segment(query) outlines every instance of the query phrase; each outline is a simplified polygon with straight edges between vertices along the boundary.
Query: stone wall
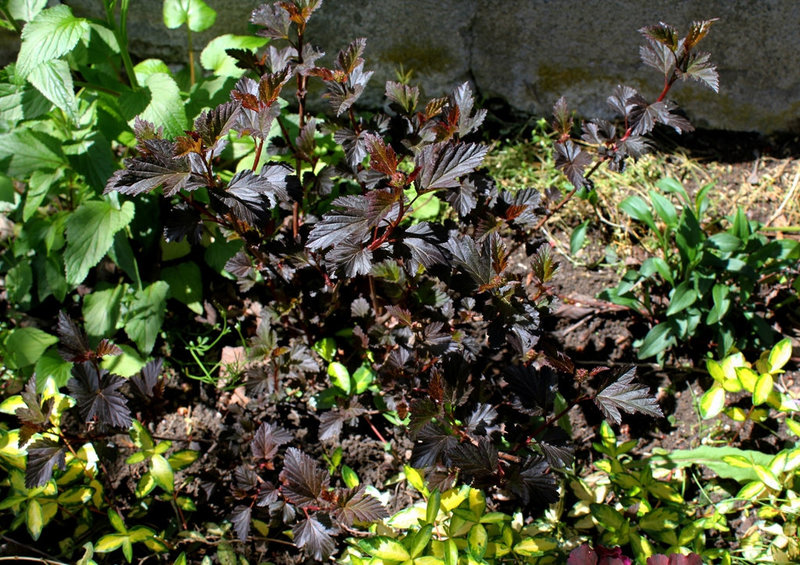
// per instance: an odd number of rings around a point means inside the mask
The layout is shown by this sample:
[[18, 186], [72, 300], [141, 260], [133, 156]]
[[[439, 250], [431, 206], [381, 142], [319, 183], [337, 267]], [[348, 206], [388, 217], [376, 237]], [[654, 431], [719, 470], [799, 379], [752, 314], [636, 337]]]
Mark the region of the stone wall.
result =
[[[554, 101], [562, 95], [585, 116], [608, 115], [605, 99], [620, 81], [640, 90], [647, 97], [655, 97], [662, 87], [659, 74], [638, 62], [639, 28], [663, 20], [685, 31], [692, 20], [720, 18], [701, 47], [711, 52], [721, 74], [719, 95], [696, 83], [677, 84], [672, 97], [684, 108], [695, 125], [720, 129], [768, 132], [800, 129], [800, 8], [797, 0], [613, 0], [327, 0], [312, 19], [308, 37], [331, 57], [352, 38], [367, 37], [366, 67], [376, 70], [365, 103], [380, 104], [383, 81], [393, 78], [398, 67], [414, 71], [414, 81], [422, 85], [426, 96], [438, 96], [469, 79], [483, 97], [502, 97], [517, 109], [536, 114], [548, 114]], [[185, 30], [165, 30], [161, 22], [161, 0], [135, 0], [128, 24], [132, 50], [140, 57], [158, 57], [171, 62], [185, 61]], [[225, 32], [246, 33], [249, 12], [261, 2], [242, 0], [206, 0], [219, 14], [215, 26], [195, 39], [197, 45]], [[89, 13], [99, 5], [98, 0], [71, 0], [76, 12]]]

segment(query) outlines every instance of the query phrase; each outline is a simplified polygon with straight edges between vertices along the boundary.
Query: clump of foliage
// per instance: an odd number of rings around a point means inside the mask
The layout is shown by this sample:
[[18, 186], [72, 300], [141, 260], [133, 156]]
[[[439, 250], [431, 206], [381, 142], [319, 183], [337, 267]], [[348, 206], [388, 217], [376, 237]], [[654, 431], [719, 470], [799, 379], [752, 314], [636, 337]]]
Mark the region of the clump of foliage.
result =
[[[759, 229], [757, 222], [748, 220], [741, 207], [730, 220], [730, 228], [721, 232], [703, 226], [703, 216], [709, 205], [708, 195], [714, 184], [706, 184], [692, 199], [680, 183], [672, 179], [663, 179], [656, 184], [664, 193], [654, 190], [649, 191], [650, 204], [638, 196], [628, 197], [620, 203], [620, 209], [646, 228], [645, 234], [655, 240], [657, 251], [637, 268], [628, 269], [616, 288], [601, 293], [601, 297], [633, 309], [657, 322], [643, 340], [638, 351], [639, 358], [657, 357], [662, 361], [667, 350], [683, 343], [699, 353], [715, 344], [718, 355], [724, 355], [733, 349], [772, 344], [778, 334], [770, 325], [780, 313], [777, 306], [791, 291], [792, 282], [797, 278], [800, 243], [789, 239], [769, 240]], [[772, 289], [772, 298], [760, 299], [767, 287]], [[678, 194], [680, 212], [670, 197]], [[714, 335], [714, 341], [709, 341], [708, 334]]]
[[[561, 500], [560, 477], [574, 462], [567, 413], [579, 403], [593, 403], [606, 420], [618, 426], [623, 413], [661, 417], [661, 409], [632, 369], [577, 368], [569, 358], [540, 345], [540, 320], [554, 299], [549, 283], [557, 267], [549, 247], [538, 242], [537, 231], [548, 216], [536, 189], [501, 190], [481, 167], [488, 147], [476, 140], [486, 112], [477, 108], [469, 84], [422, 104], [418, 88], [397, 80], [386, 83], [387, 112], [361, 117], [352, 109], [371, 77], [363, 57], [367, 40], [353, 40], [328, 64], [306, 35], [307, 23], [322, 2], [296, 0], [257, 7], [250, 16], [259, 37], [216, 40], [201, 53], [200, 64], [214, 75], [198, 78], [193, 55], [187, 73], [175, 76], [159, 61], [132, 65], [125, 42], [126, 1], [116, 21], [113, 2], [106, 2], [106, 23], [74, 17], [66, 5], [27, 13], [20, 59], [5, 71], [15, 105], [0, 143], [9, 176], [27, 187], [8, 202], [24, 236], [10, 243], [3, 264], [15, 321], [3, 333], [2, 348], [27, 385], [2, 403], [2, 411], [17, 416], [18, 425], [0, 428], [0, 464], [9, 474], [0, 508], [10, 509], [10, 530], [25, 526], [35, 540], [51, 522], [72, 523], [88, 564], [95, 553], [121, 552], [128, 562], [146, 552], [230, 561], [234, 542], [292, 544], [319, 561], [337, 553], [336, 537], [371, 529], [381, 535], [352, 543], [351, 560], [415, 555], [451, 563], [466, 546], [473, 556], [546, 557], [554, 542], [512, 525], [511, 505], [536, 513]], [[160, 343], [169, 298], [211, 318], [203, 302], [203, 279], [226, 277], [261, 304], [258, 326], [240, 337], [248, 351], [242, 378], [250, 402], [225, 414], [224, 468], [202, 468], [198, 442], [159, 436], [156, 426], [177, 383], [167, 377], [169, 364], [186, 362], [173, 344]], [[339, 441], [345, 429], [363, 424], [385, 444], [408, 478], [426, 469], [416, 486], [426, 500], [424, 520], [384, 533], [385, 499], [333, 456], [322, 459], [318, 443], [299, 444], [299, 432], [268, 421], [265, 407], [281, 407], [299, 399], [316, 414], [320, 441]], [[615, 95], [625, 117], [625, 133], [600, 138], [601, 159], [618, 168], [643, 149], [642, 136], [658, 121], [682, 129], [689, 127], [663, 98], [679, 75], [711, 80], [714, 69], [692, 49], [708, 28], [706, 21], [675, 44], [666, 25], [650, 29], [650, 50], [676, 59], [665, 71], [665, 90], [654, 105], [624, 88]], [[559, 104], [558, 162], [577, 188], [588, 184], [586, 154], [566, 138], [566, 109]], [[166, 1], [164, 15], [169, 28], [187, 24], [187, 38], [213, 23], [213, 10], [198, 0], [187, 5]], [[55, 336], [23, 323], [69, 295], [71, 302], [55, 323]], [[308, 112], [309, 81], [321, 81], [333, 116], [319, 119]], [[197, 338], [187, 348], [210, 384], [214, 380], [199, 357], [214, 342]], [[132, 466], [135, 485], [118, 493], [122, 465]], [[407, 435], [413, 445], [409, 462], [393, 448]], [[81, 548], [55, 540], [59, 554], [72, 559]], [[201, 504], [221, 523], [200, 522]], [[46, 50], [34, 51], [35, 42], [55, 33]], [[167, 359], [144, 361], [161, 344]], [[112, 173], [117, 157], [124, 158], [124, 167]], [[76, 96], [73, 80], [88, 86]]]

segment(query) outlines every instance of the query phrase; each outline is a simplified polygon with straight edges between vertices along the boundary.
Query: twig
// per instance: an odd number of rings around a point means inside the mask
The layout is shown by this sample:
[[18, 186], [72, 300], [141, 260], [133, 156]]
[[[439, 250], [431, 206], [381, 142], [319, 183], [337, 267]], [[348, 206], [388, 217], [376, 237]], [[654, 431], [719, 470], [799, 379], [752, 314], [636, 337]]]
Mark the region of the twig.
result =
[[51, 564], [52, 565], [67, 565], [67, 564], [51, 559], [48, 554], [34, 547], [18, 541], [5, 535], [0, 535], [0, 539], [38, 554], [44, 556], [44, 558], [37, 558], [17, 556], [5, 557], [0, 557], [0, 561], [8, 561], [21, 559], [35, 562]]

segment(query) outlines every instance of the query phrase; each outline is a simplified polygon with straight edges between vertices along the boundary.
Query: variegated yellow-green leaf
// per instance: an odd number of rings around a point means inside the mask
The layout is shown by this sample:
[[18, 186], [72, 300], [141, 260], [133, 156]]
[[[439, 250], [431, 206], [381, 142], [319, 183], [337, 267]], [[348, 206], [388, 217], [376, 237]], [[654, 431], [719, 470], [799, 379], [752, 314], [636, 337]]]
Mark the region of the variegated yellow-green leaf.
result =
[[736, 370], [736, 375], [742, 386], [746, 390], [752, 393], [754, 390], [759, 375], [752, 369], [748, 367], [738, 367]]
[[82, 486], [80, 487], [75, 487], [67, 490], [60, 494], [58, 498], [58, 503], [62, 505], [84, 504], [91, 500], [94, 493], [93, 488]]
[[113, 551], [122, 546], [123, 542], [127, 540], [127, 535], [117, 533], [115, 534], [109, 534], [100, 538], [94, 547], [94, 551], [100, 553], [105, 553]]
[[488, 539], [488, 535], [485, 527], [480, 524], [476, 524], [471, 528], [467, 537], [468, 545], [473, 555], [477, 557], [482, 558], [486, 552]]
[[760, 495], [760, 494], [764, 492], [765, 488], [764, 484], [760, 481], [752, 481], [747, 484], [737, 493], [736, 498], [745, 499], [753, 499]]
[[708, 419], [715, 417], [723, 410], [725, 403], [725, 390], [716, 384], [702, 396], [700, 402], [700, 413], [703, 419]]
[[757, 406], [766, 402], [771, 392], [773, 391], [774, 383], [772, 375], [768, 373], [765, 373], [760, 375], [756, 383], [753, 393], [753, 405]]
[[706, 361], [706, 368], [709, 374], [717, 383], [722, 384], [726, 379], [725, 371], [720, 363], [714, 360], [710, 359]]
[[342, 478], [348, 488], [353, 488], [357, 487], [360, 483], [358, 476], [353, 469], [346, 465], [343, 465], [341, 470]]
[[733, 420], [739, 422], [744, 422], [747, 418], [747, 412], [742, 409], [743, 408], [737, 407], [726, 408], [725, 413], [726, 415]]
[[784, 472], [791, 472], [800, 467], [800, 448], [795, 448], [787, 453], [787, 456], [784, 468]]
[[28, 503], [26, 510], [25, 521], [28, 531], [33, 539], [36, 540], [40, 537], [42, 529], [44, 525], [44, 518], [42, 508], [39, 502], [35, 499], [31, 499]]
[[761, 481], [763, 483], [770, 488], [778, 491], [782, 490], [782, 486], [778, 480], [772, 472], [767, 468], [763, 466], [759, 465], [754, 465], [753, 468], [756, 473]]
[[777, 343], [771, 350], [769, 354], [768, 360], [770, 367], [770, 372], [774, 373], [782, 369], [791, 357], [792, 350], [791, 339], [787, 338]]
[[384, 535], [360, 541], [358, 546], [364, 551], [373, 557], [380, 559], [391, 561], [404, 561], [412, 558], [404, 546], [397, 541]]
[[469, 487], [465, 485], [458, 489], [451, 489], [442, 494], [441, 499], [441, 507], [447, 512], [448, 512], [459, 506], [467, 498], [469, 491]]
[[156, 483], [167, 492], [171, 493], [174, 489], [174, 474], [172, 469], [167, 460], [161, 455], [156, 454], [152, 456], [151, 465], [151, 473]]
[[190, 465], [199, 457], [200, 453], [194, 450], [182, 450], [174, 453], [169, 456], [168, 461], [174, 472], [175, 471], [180, 470]]
[[787, 418], [785, 421], [787, 428], [796, 436], [800, 437], [800, 423], [793, 419]]
[[127, 533], [127, 529], [125, 526], [121, 517], [117, 512], [112, 509], [108, 509], [108, 516], [112, 526], [120, 533]]
[[788, 451], [782, 451], [775, 456], [772, 460], [769, 465], [769, 469], [776, 477], [780, 474], [784, 472], [788, 459]]
[[527, 538], [515, 545], [513, 549], [514, 553], [524, 556], [531, 556], [555, 549], [559, 546], [558, 542], [551, 538]]

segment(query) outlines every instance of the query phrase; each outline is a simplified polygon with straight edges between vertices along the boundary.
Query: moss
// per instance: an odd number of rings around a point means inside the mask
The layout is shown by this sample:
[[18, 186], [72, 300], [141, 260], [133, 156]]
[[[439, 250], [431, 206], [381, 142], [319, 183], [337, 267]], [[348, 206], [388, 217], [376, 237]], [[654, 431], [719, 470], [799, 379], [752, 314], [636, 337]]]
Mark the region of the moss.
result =
[[396, 44], [380, 54], [379, 58], [382, 63], [388, 63], [398, 67], [402, 65], [404, 69], [422, 73], [436, 72], [453, 66], [456, 62], [455, 57], [444, 47], [427, 42], [420, 42], [415, 44], [406, 43]]
[[597, 82], [601, 80], [604, 82], [619, 82], [623, 81], [623, 77], [613, 75], [599, 74], [588, 67], [584, 66], [567, 67], [544, 64], [540, 64], [537, 70], [538, 85], [543, 91], [550, 92], [561, 92], [574, 85], [580, 83], [584, 83]]

